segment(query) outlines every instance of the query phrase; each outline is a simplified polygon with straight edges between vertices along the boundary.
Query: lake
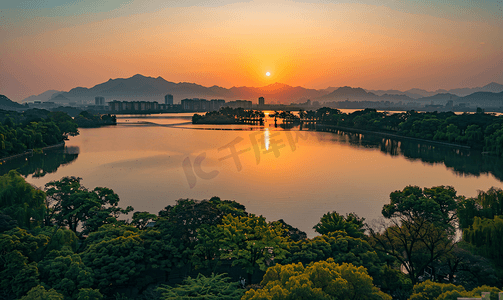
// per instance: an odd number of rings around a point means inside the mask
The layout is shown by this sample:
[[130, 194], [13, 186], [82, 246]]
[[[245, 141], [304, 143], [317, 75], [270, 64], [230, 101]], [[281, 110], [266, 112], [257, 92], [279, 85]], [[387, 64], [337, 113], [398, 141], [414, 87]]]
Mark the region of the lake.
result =
[[47, 151], [43, 154], [11, 161], [0, 166], [0, 174], [16, 167], [25, 176], [27, 181], [41, 188], [48, 182], [67, 176], [81, 176], [83, 185], [91, 189], [97, 186], [110, 187], [120, 196], [122, 207], [133, 206], [135, 210], [155, 213], [181, 198], [208, 199], [213, 196], [236, 201], [246, 206], [248, 212], [264, 216], [270, 221], [282, 219], [312, 236], [316, 235], [312, 228], [324, 213], [335, 211], [341, 214], [354, 212], [369, 222], [380, 218], [382, 206], [389, 202], [389, 194], [408, 185], [426, 186], [451, 185], [463, 196], [475, 196], [478, 190], [486, 190], [492, 186], [503, 188], [503, 161], [499, 158], [486, 156], [468, 151], [408, 141], [393, 140], [373, 135], [321, 132], [275, 127], [273, 119], [267, 119], [264, 126], [238, 125], [190, 125], [191, 114], [162, 114], [146, 116], [119, 116], [117, 126], [88, 129], [80, 129], [80, 135], [69, 139], [66, 149]]

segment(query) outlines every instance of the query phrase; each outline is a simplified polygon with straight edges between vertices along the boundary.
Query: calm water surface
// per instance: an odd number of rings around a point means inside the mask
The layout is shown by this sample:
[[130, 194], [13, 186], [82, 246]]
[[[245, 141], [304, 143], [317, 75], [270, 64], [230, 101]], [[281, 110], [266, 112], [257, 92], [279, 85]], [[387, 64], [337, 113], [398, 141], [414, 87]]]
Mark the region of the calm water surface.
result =
[[225, 126], [199, 126], [190, 124], [190, 113], [147, 116], [122, 116], [117, 126], [80, 130], [80, 135], [69, 140], [66, 149], [7, 163], [1, 166], [0, 172], [5, 173], [8, 169], [17, 168], [36, 186], [43, 187], [47, 182], [60, 179], [64, 176], [77, 176], [83, 178], [83, 185], [89, 188], [100, 186], [112, 188], [121, 198], [121, 206], [131, 205], [137, 210], [155, 213], [181, 198], [208, 199], [213, 196], [237, 201], [245, 205], [249, 212], [264, 216], [270, 221], [280, 219], [314, 236], [312, 228], [324, 213], [334, 211], [344, 214], [354, 212], [370, 221], [379, 218], [382, 206], [389, 201], [389, 193], [409, 185], [424, 187], [451, 185], [462, 195], [475, 196], [478, 190], [485, 190], [492, 186], [503, 188], [503, 166], [500, 159], [462, 152], [454, 149], [384, 139], [380, 137], [307, 131], [296, 128], [285, 130], [274, 126], [274, 120], [268, 120], [263, 127], [247, 125]]

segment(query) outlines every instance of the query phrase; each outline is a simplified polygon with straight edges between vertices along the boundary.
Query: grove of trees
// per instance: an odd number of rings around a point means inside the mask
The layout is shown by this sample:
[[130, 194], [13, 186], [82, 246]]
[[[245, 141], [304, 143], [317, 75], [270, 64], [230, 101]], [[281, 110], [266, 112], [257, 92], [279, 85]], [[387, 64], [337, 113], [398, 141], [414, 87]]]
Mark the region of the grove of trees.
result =
[[69, 136], [74, 136], [78, 135], [78, 125], [70, 116], [62, 112], [50, 112], [46, 110], [36, 109], [32, 109], [21, 113], [0, 110], [0, 158], [16, 154], [22, 153], [28, 149], [36, 149], [57, 144], [67, 140]]
[[383, 207], [381, 224], [369, 224], [355, 214], [342, 215], [336, 212], [327, 212], [314, 227], [319, 235], [312, 238], [282, 220], [273, 221], [248, 213], [242, 204], [216, 197], [206, 200], [180, 199], [173, 205], [169, 205], [156, 214], [121, 207], [119, 196], [106, 187], [85, 188], [79, 177], [67, 177], [47, 183], [44, 190], [38, 190], [25, 181], [15, 170], [0, 177], [0, 299], [306, 299], [439, 300], [478, 296], [482, 292], [491, 292], [494, 296], [503, 286], [502, 236], [503, 222], [503, 191], [495, 188], [479, 192], [478, 197], [468, 198], [458, 195], [452, 187], [444, 186], [425, 188], [410, 186], [390, 194], [390, 202]]
[[[459, 144], [494, 154], [503, 157], [503, 117], [485, 113], [480, 109], [475, 113], [456, 114], [453, 112], [424, 112], [410, 111], [399, 113], [380, 112], [375, 109], [367, 109], [356, 111], [352, 113], [344, 113], [337, 109], [324, 107], [314, 111], [298, 112], [303, 120], [316, 120], [318, 124], [339, 126], [341, 128], [350, 128], [380, 132], [390, 133], [403, 136]], [[276, 114], [281, 118], [287, 118], [288, 114]]]

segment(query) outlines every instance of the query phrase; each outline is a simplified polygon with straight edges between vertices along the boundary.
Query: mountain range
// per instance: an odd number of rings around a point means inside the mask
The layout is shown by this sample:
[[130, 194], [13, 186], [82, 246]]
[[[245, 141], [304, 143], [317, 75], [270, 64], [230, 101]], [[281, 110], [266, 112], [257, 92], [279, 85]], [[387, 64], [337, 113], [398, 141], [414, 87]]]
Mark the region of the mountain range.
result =
[[[258, 97], [264, 97], [267, 103], [279, 103], [288, 104], [292, 102], [304, 102], [308, 99], [321, 102], [350, 100], [351, 101], [401, 101], [405, 102], [416, 101], [437, 101], [460, 100], [475, 93], [498, 93], [497, 98], [501, 97], [500, 93], [503, 92], [503, 85], [494, 82], [482, 87], [445, 90], [439, 90], [432, 92], [419, 89], [411, 89], [406, 91], [392, 90], [366, 90], [362, 88], [344, 87], [331, 87], [319, 90], [306, 88], [298, 86], [294, 87], [280, 83], [276, 83], [262, 87], [233, 87], [229, 89], [217, 86], [207, 87], [193, 83], [182, 82], [176, 83], [167, 81], [161, 77], [154, 78], [138, 74], [128, 78], [110, 79], [91, 88], [79, 87], [74, 88], [67, 92], [52, 90], [47, 91], [39, 95], [27, 97], [23, 102], [37, 100], [63, 103], [84, 101], [85, 102], [94, 101], [95, 96], [103, 96], [107, 101], [116, 100], [130, 101], [135, 100], [146, 100], [163, 102], [165, 94], [173, 94], [176, 103], [185, 98], [224, 99], [228, 101], [237, 99], [250, 100], [256, 103]], [[472, 99], [478, 99], [484, 95], [480, 94]]]
[[16, 109], [20, 109], [25, 108], [24, 106], [16, 102], [9, 99], [9, 98], [4, 95], [0, 95], [0, 109], [9, 110]]

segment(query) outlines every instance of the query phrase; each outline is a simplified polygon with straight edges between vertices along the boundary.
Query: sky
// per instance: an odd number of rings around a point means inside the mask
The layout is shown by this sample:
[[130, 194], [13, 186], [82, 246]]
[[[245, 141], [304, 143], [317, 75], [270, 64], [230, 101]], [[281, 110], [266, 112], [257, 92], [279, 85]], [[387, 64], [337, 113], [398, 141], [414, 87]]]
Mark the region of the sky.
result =
[[348, 0], [344, 1], [286, 0], [254, 0], [250, 1], [206, 0], [173, 1], [167, 0], [1, 0], [0, 5], [0, 93], [15, 101], [52, 89], [66, 91], [78, 86], [91, 87], [112, 78], [126, 78], [138, 74], [166, 79], [173, 82], [192, 82], [207, 86], [263, 86], [277, 82], [316, 89], [343, 86], [361, 87], [367, 89], [406, 89], [419, 88], [430, 90], [482, 86], [492, 82], [503, 83], [503, 0]]

